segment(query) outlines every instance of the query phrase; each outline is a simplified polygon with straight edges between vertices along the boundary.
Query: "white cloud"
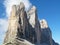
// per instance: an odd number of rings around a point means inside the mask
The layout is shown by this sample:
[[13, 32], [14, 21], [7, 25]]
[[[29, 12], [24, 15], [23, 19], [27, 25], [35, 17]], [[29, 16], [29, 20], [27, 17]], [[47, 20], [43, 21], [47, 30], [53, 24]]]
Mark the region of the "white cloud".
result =
[[5, 35], [3, 34], [1, 35], [0, 33], [0, 45], [4, 44], [3, 43], [3, 42]]
[[8, 23], [7, 19], [0, 19], [0, 42], [2, 45], [4, 38], [4, 37], [8, 27]]
[[0, 19], [0, 31], [6, 31], [7, 30], [8, 22], [6, 19]]
[[21, 3], [19, 2], [23, 2], [25, 6], [25, 7], [27, 11], [32, 4], [28, 1], [30, 0], [5, 0], [4, 3], [4, 7], [5, 5], [7, 17], [11, 16], [10, 15], [12, 5], [17, 5]]

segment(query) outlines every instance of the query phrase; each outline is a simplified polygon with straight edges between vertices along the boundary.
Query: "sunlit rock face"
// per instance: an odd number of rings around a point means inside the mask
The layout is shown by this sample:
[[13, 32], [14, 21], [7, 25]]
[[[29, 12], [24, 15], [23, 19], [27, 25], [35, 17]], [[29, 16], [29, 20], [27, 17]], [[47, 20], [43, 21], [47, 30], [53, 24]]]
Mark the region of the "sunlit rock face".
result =
[[32, 6], [30, 10], [26, 12], [24, 4], [22, 2], [18, 5], [13, 5], [12, 7], [11, 16], [9, 18], [9, 24], [6, 34], [3, 45], [58, 45], [57, 42], [56, 44], [52, 38], [52, 34], [50, 29], [48, 25], [46, 20], [44, 19], [40, 20], [40, 22], [39, 22], [37, 14], [37, 10], [35, 6]]
[[17, 8], [15, 4], [12, 8], [12, 10], [11, 15], [9, 19], [9, 23], [8, 30], [7, 30], [5, 38], [4, 43], [13, 42], [13, 41], [16, 37], [17, 33], [16, 35], [17, 31], [18, 23], [18, 19], [16, 13], [17, 12], [16, 8]]
[[41, 28], [48, 28], [48, 25], [46, 20], [45, 19], [41, 19], [43, 20], [40, 20]]

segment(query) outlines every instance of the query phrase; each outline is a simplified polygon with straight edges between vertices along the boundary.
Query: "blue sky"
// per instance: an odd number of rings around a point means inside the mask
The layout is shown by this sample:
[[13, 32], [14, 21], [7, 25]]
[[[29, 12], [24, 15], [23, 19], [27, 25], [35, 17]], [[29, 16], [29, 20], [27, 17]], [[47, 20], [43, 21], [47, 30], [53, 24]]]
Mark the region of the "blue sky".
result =
[[[59, 43], [60, 43], [60, 35], [59, 37], [60, 31], [60, 0], [29, 0], [31, 4], [36, 6], [37, 10], [37, 13], [39, 20], [44, 19], [46, 19], [50, 28], [52, 32], [52, 36], [55, 41]], [[3, 6], [4, 0], [0, 0], [0, 17], [1, 21], [0, 26], [0, 44], [2, 44], [3, 38], [1, 38], [5, 36], [2, 34], [5, 34], [5, 30], [2, 29], [1, 24], [2, 24], [6, 21], [5, 19], [7, 18], [6, 11], [6, 9], [4, 5]], [[4, 26], [8, 23], [6, 23], [2, 26]], [[4, 22], [1, 20], [5, 20]], [[2, 22], [3, 22], [3, 23], [2, 23]]]

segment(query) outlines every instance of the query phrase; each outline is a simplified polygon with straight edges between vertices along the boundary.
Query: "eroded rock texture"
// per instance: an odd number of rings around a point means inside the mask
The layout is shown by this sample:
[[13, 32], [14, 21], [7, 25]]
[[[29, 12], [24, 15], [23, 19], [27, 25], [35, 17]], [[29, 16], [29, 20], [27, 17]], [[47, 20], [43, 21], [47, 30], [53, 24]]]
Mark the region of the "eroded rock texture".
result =
[[52, 34], [50, 29], [46, 21], [45, 19], [44, 21], [44, 19], [39, 22], [37, 14], [37, 10], [35, 6], [32, 6], [30, 10], [27, 12], [25, 11], [25, 7], [23, 3], [21, 1], [20, 5], [13, 5], [12, 7], [11, 16], [9, 18], [9, 24], [8, 29], [6, 33], [6, 34], [3, 45], [58, 45], [57, 42], [56, 44], [52, 38]]

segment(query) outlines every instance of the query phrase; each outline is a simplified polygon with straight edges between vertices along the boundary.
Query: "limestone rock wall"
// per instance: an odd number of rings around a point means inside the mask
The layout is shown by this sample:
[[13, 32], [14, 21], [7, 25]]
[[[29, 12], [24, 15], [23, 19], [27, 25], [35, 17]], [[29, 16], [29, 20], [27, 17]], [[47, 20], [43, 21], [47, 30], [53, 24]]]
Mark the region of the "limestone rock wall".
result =
[[11, 16], [9, 18], [9, 24], [6, 34], [3, 45], [60, 45], [56, 43], [55, 42], [52, 38], [52, 34], [50, 29], [46, 21], [47, 20], [42, 19], [44, 20], [40, 20], [40, 22], [39, 22], [37, 14], [37, 10], [35, 6], [32, 6], [30, 10], [26, 12], [25, 9], [25, 7], [23, 3], [22, 2], [18, 5], [13, 5], [12, 7]]
[[18, 19], [16, 15], [16, 10], [17, 12], [16, 7], [16, 6], [15, 4], [12, 8], [11, 16], [10, 16], [9, 20], [9, 24], [8, 29], [6, 33], [6, 37], [5, 38], [4, 43], [13, 42], [13, 41], [16, 37], [17, 33], [16, 35], [17, 31], [18, 23]]

